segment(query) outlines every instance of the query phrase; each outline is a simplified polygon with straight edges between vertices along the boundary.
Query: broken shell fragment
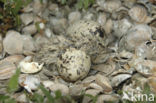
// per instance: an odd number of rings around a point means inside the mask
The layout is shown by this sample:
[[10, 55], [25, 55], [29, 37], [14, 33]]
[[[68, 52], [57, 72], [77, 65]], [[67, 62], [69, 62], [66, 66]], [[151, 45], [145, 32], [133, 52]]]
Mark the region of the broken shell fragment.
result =
[[62, 94], [62, 95], [66, 95], [69, 94], [69, 90], [68, 86], [64, 85], [66, 84], [57, 83], [50, 81], [43, 81], [43, 85], [47, 88], [49, 89], [53, 92], [58, 91], [56, 90], [60, 90]]
[[144, 59], [156, 60], [156, 54], [155, 56], [156, 52], [156, 42], [154, 41], [148, 41], [143, 43], [139, 46], [137, 46], [139, 47], [135, 49], [135, 52], [136, 56], [141, 58]]
[[24, 87], [28, 92], [32, 93], [32, 90], [36, 90], [38, 87], [40, 83], [40, 79], [39, 78], [32, 75], [28, 75], [25, 74], [21, 75], [20, 74], [19, 81], [20, 86]]
[[61, 55], [61, 57], [58, 61], [58, 70], [60, 74], [65, 80], [72, 81], [76, 81], [76, 80], [84, 78], [88, 73], [90, 69], [91, 64], [90, 57], [87, 55], [86, 54], [84, 51], [73, 49], [75, 48], [69, 48], [71, 49], [67, 49], [65, 53]]
[[112, 90], [111, 84], [108, 78], [100, 74], [97, 74], [96, 77], [95, 82], [99, 85], [104, 89], [104, 92], [111, 92]]
[[22, 73], [34, 73], [38, 72], [42, 69], [43, 65], [43, 63], [39, 65], [37, 62], [31, 62], [21, 61], [19, 64], [19, 68], [20, 68]]
[[113, 77], [111, 82], [113, 87], [116, 87], [117, 86], [124, 81], [132, 77], [131, 76], [130, 74], [120, 74], [118, 75]]

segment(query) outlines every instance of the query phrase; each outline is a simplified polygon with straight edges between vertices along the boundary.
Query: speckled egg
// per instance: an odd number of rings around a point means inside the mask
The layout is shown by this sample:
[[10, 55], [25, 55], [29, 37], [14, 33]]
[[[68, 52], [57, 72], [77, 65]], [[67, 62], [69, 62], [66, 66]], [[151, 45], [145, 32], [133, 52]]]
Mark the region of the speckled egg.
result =
[[105, 33], [103, 29], [98, 22], [97, 22], [90, 20], [80, 20], [78, 21], [73, 24], [69, 26], [66, 33], [69, 38], [74, 42], [75, 47], [86, 52], [86, 53], [90, 55], [91, 54], [92, 54], [96, 53], [100, 51], [101, 47], [105, 46], [106, 42], [105, 44]]
[[68, 27], [70, 28], [67, 29], [67, 35], [71, 37], [72, 39], [76, 41], [83, 38], [83, 39], [86, 38], [91, 39], [91, 40], [95, 39], [96, 36], [96, 39], [103, 38], [104, 38], [104, 31], [100, 25], [100, 24], [97, 23], [97, 22], [89, 20], [80, 20], [76, 22], [72, 25]]
[[87, 76], [88, 73], [90, 69], [91, 63], [90, 57], [87, 55], [86, 54], [84, 51], [78, 50], [74, 48], [69, 48], [71, 49], [67, 49], [60, 57], [58, 61], [58, 71], [62, 78], [68, 81], [75, 81], [79, 79], [83, 79], [86, 75]]

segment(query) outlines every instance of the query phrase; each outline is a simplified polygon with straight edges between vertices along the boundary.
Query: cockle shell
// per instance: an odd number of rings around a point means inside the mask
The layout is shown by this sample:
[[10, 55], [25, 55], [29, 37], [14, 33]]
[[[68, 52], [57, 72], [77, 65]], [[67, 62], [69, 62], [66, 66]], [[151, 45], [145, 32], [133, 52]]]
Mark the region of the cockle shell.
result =
[[19, 68], [20, 68], [22, 73], [34, 73], [38, 72], [42, 69], [43, 65], [43, 63], [39, 65], [37, 62], [33, 62], [21, 61], [19, 64]]
[[8, 79], [12, 76], [14, 76], [12, 75], [16, 72], [16, 68], [15, 64], [14, 64], [10, 62], [4, 61], [0, 63], [0, 80]]
[[62, 94], [62, 95], [66, 95], [69, 94], [69, 90], [68, 86], [64, 85], [66, 84], [57, 83], [50, 81], [43, 81], [43, 85], [47, 88], [49, 89], [53, 92], [58, 91], [56, 90], [60, 90]]
[[119, 43], [119, 48], [122, 48], [123, 47], [130, 51], [132, 51], [136, 48], [142, 43], [146, 41], [150, 40], [153, 34], [151, 28], [147, 25], [143, 24], [139, 24], [134, 26], [129, 30], [128, 31], [127, 35], [126, 35], [123, 37], [122, 38]]
[[146, 8], [142, 5], [135, 5], [129, 10], [129, 14], [132, 19], [137, 22], [142, 23], [146, 23], [148, 19], [148, 12]]
[[126, 34], [128, 30], [132, 27], [132, 23], [127, 19], [123, 19], [118, 21], [113, 21], [113, 27], [114, 33], [113, 34], [119, 38]]
[[137, 46], [139, 47], [135, 49], [135, 52], [136, 56], [144, 59], [156, 60], [156, 54], [155, 56], [156, 52], [156, 41], [148, 41], [143, 43], [139, 46]]
[[105, 12], [106, 11], [111, 13], [115, 11], [120, 7], [121, 7], [121, 1], [119, 0], [108, 0], [105, 2], [104, 3], [102, 7], [104, 8]]
[[110, 82], [108, 78], [100, 74], [97, 74], [96, 77], [95, 82], [103, 88], [104, 92], [111, 92], [112, 91], [112, 87]]
[[0, 80], [9, 79], [12, 75], [13, 77], [13, 75], [15, 72], [17, 68], [16, 66], [24, 57], [21, 55], [12, 55], [14, 56], [9, 56], [6, 58], [0, 61]]
[[113, 87], [116, 87], [117, 86], [124, 81], [132, 77], [131, 76], [130, 74], [120, 74], [118, 75], [113, 77], [111, 82]]

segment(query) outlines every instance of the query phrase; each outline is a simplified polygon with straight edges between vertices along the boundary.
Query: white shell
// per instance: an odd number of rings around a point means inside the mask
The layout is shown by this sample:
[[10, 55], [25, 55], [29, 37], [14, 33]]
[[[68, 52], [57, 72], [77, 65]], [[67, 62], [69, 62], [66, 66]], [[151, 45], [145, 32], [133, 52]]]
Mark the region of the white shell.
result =
[[34, 19], [33, 14], [29, 13], [24, 13], [20, 15], [20, 17], [24, 25], [27, 25], [31, 23], [31, 21], [32, 23]]
[[129, 10], [129, 14], [132, 19], [137, 22], [141, 23], [145, 23], [147, 19], [148, 15], [147, 17], [147, 11], [145, 7], [141, 5], [135, 5]]
[[111, 92], [112, 90], [111, 84], [108, 78], [100, 74], [97, 74], [96, 77], [95, 82], [99, 85], [104, 89], [104, 92]]
[[132, 51], [136, 48], [142, 43], [151, 39], [152, 33], [153, 35], [151, 28], [148, 26], [143, 24], [139, 24], [139, 25], [134, 26], [128, 31], [127, 35], [126, 35], [120, 40], [124, 39], [122, 40], [126, 43], [123, 43], [126, 49]]
[[53, 92], [58, 91], [56, 90], [60, 90], [62, 94], [62, 95], [66, 95], [69, 94], [69, 88], [65, 85], [60, 83], [56, 83], [51, 81], [43, 81], [43, 85], [47, 88], [49, 89]]
[[132, 24], [129, 20], [125, 19], [124, 19], [117, 21], [113, 21], [113, 30], [116, 32], [113, 34], [119, 38], [127, 33], [127, 31], [131, 28]]
[[39, 84], [40, 84], [40, 79], [32, 75], [27, 75], [23, 74], [25, 75], [20, 75], [19, 80], [19, 84], [23, 87], [29, 92], [32, 93], [32, 90], [36, 90], [37, 89]]
[[130, 78], [132, 76], [129, 74], [120, 74], [118, 75], [114, 77], [113, 76], [111, 83], [112, 81], [112, 86], [115, 87], [117, 86], [124, 81]]
[[149, 59], [156, 60], [156, 54], [155, 56], [156, 52], [156, 42], [154, 41], [152, 42], [146, 42], [142, 43], [139, 47], [138, 45], [138, 48], [135, 49], [135, 52], [136, 56], [141, 58], [146, 59], [144, 58]]
[[23, 51], [23, 42], [22, 37], [20, 33], [13, 30], [11, 30], [7, 32], [6, 36], [3, 41], [3, 43], [4, 51], [5, 51], [9, 54], [21, 54]]
[[72, 24], [77, 21], [81, 19], [81, 13], [77, 11], [73, 11], [75, 12], [71, 12], [68, 16], [69, 23]]
[[76, 81], [76, 80], [84, 78], [88, 73], [90, 69], [91, 64], [90, 57], [86, 55], [86, 53], [80, 50], [77, 50], [73, 48], [69, 48], [71, 49], [67, 49], [66, 51], [61, 57], [58, 61], [58, 70], [61, 76], [65, 79], [71, 81]]
[[111, 13], [115, 11], [120, 7], [121, 7], [121, 1], [119, 0], [109, 0], [107, 1], [103, 4], [104, 10]]
[[0, 80], [9, 79], [12, 75], [13, 77], [13, 75], [15, 72], [17, 68], [15, 64], [18, 64], [24, 57], [21, 55], [12, 55], [14, 56], [9, 56], [0, 61]]
[[38, 72], [42, 69], [43, 65], [43, 62], [40, 66], [37, 62], [33, 62], [21, 61], [19, 64], [19, 68], [20, 68], [22, 73], [34, 73]]

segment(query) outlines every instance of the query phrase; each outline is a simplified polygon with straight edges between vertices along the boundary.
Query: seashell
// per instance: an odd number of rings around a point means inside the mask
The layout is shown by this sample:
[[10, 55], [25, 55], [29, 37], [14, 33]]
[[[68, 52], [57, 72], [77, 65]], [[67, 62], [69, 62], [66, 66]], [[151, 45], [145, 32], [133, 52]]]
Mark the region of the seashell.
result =
[[146, 23], [150, 21], [149, 19], [150, 19], [148, 16], [148, 12], [146, 8], [142, 5], [135, 5], [129, 10], [129, 14], [131, 18], [135, 21], [139, 23]]
[[32, 35], [36, 33], [37, 32], [37, 28], [36, 28], [35, 24], [31, 24], [27, 26], [22, 29], [22, 33], [23, 32], [26, 34], [31, 34]]
[[13, 56], [9, 56], [0, 61], [0, 63], [5, 62], [9, 62], [14, 64], [18, 64], [23, 58], [24, 60], [24, 56], [22, 55], [11, 55]]
[[96, 78], [95, 76], [89, 76], [85, 78], [82, 82], [83, 83], [89, 83], [93, 82]]
[[138, 0], [123, 0], [124, 3], [122, 4], [129, 8], [132, 8], [133, 6], [137, 1]]
[[135, 53], [137, 57], [144, 59], [156, 60], [156, 54], [155, 56], [156, 52], [156, 41], [148, 41], [144, 43], [143, 43], [139, 46], [137, 46], [139, 47], [135, 49]]
[[120, 20], [125, 19], [129, 17], [128, 13], [128, 9], [125, 7], [119, 7], [121, 8], [117, 9], [117, 11], [112, 13], [111, 17], [112, 17], [113, 20]]
[[119, 53], [119, 57], [122, 58], [132, 59], [134, 55], [133, 53], [123, 50], [123, 51]]
[[43, 67], [43, 63], [39, 65], [37, 62], [33, 62], [21, 61], [19, 64], [19, 68], [20, 68], [22, 73], [35, 73], [41, 71], [42, 67]]
[[83, 18], [85, 20], [94, 20], [95, 18], [93, 13], [88, 12], [86, 13], [85, 14]]
[[103, 89], [103, 88], [99, 85], [95, 83], [90, 83], [88, 87], [89, 88], [100, 90], [101, 90], [102, 93]]
[[108, 78], [100, 74], [97, 74], [96, 77], [95, 82], [103, 88], [104, 92], [111, 92], [112, 91], [112, 87]]
[[83, 90], [85, 90], [85, 89], [82, 84], [77, 84], [79, 85], [73, 85], [69, 87], [69, 94], [73, 96], [80, 96]]
[[77, 21], [81, 19], [81, 13], [77, 11], [73, 11], [75, 12], [71, 12], [68, 16], [69, 23], [72, 24]]
[[13, 77], [13, 75], [16, 71], [17, 66], [16, 68], [15, 64], [12, 64], [14, 63], [7, 61], [2, 61], [4, 60], [0, 61], [0, 80], [2, 80], [9, 79], [12, 75]]
[[132, 23], [128, 20], [127, 19], [123, 19], [118, 21], [113, 21], [113, 27], [114, 33], [113, 34], [117, 37], [119, 38], [126, 34], [128, 30], [132, 27]]
[[36, 50], [36, 45], [33, 39], [30, 35], [22, 35], [23, 43], [23, 51], [26, 52], [31, 52]]
[[151, 39], [152, 33], [153, 35], [151, 28], [149, 26], [142, 24], [138, 24], [140, 25], [133, 26], [128, 32], [126, 36], [125, 34], [124, 38], [123, 36], [119, 43], [119, 48], [123, 48], [123, 47], [128, 50], [130, 51], [134, 51], [135, 49], [136, 48], [142, 43]]
[[84, 78], [88, 73], [90, 69], [91, 63], [90, 58], [87, 54], [86, 56], [86, 53], [80, 50], [76, 50], [75, 48], [69, 48], [71, 49], [67, 49], [65, 53], [63, 54], [62, 55], [58, 61], [58, 69], [59, 73], [63, 78], [64, 79], [70, 81], [76, 81], [76, 80]]
[[102, 6], [104, 9], [106, 11], [111, 13], [115, 11], [119, 8], [121, 7], [121, 1], [119, 0], [108, 0], [105, 2], [104, 3]]
[[93, 61], [94, 64], [97, 64], [104, 63], [109, 59], [110, 55], [109, 53], [104, 53], [97, 55], [97, 56]]
[[152, 92], [156, 93], [156, 77], [149, 77], [148, 80], [148, 84], [150, 85], [151, 89]]
[[13, 75], [16, 71], [17, 67], [15, 66], [25, 57], [21, 55], [12, 55], [14, 56], [9, 56], [0, 61], [0, 80], [8, 79], [13, 76]]
[[53, 92], [58, 91], [56, 90], [60, 90], [63, 96], [64, 95], [68, 95], [69, 93], [69, 88], [65, 85], [60, 83], [56, 83], [51, 81], [43, 81], [43, 85], [47, 88], [48, 88]]
[[111, 80], [112, 86], [115, 87], [117, 86], [124, 81], [132, 77], [131, 76], [130, 74], [120, 74], [116, 76], [114, 76]]
[[106, 21], [107, 17], [108, 16], [104, 13], [100, 13], [97, 19], [97, 21], [101, 26], [105, 26]]
[[23, 103], [27, 103], [28, 101], [26, 95], [27, 94], [21, 93], [17, 93], [13, 95], [13, 98], [17, 101], [15, 102]]
[[0, 59], [4, 58], [6, 52], [4, 50], [2, 37], [2, 34], [0, 32]]
[[53, 36], [51, 35], [55, 35], [54, 34], [51, 30], [50, 28], [46, 28], [45, 31], [46, 38], [47, 36], [49, 38]]
[[101, 7], [103, 7], [103, 5], [105, 2], [105, 0], [96, 0], [96, 3]]
[[106, 34], [110, 34], [112, 31], [113, 27], [113, 23], [112, 19], [108, 19], [106, 23], [105, 24], [104, 29]]
[[115, 67], [115, 63], [112, 63], [108, 64], [102, 64], [94, 65], [93, 64], [92, 69], [102, 72], [107, 75], [111, 74], [115, 69], [116, 65]]
[[63, 96], [64, 94], [64, 96], [69, 94], [69, 89], [66, 85], [58, 83], [54, 83], [56, 84], [50, 86], [49, 89], [54, 92], [58, 90], [60, 90], [62, 94]]
[[131, 67], [133, 67], [140, 73], [146, 76], [153, 76], [151, 75], [156, 76], [156, 62], [151, 60], [144, 60], [140, 58], [138, 59], [137, 59], [133, 61], [132, 62], [131, 66], [133, 63], [133, 66]]
[[52, 17], [51, 19], [50, 17], [50, 24], [54, 27], [52, 28], [54, 32], [55, 33], [57, 34], [64, 33], [67, 28], [67, 19], [65, 18], [60, 18], [60, 19]]
[[22, 37], [20, 33], [12, 30], [11, 30], [7, 32], [6, 36], [3, 41], [3, 43], [4, 51], [5, 51], [9, 54], [22, 54], [23, 50], [23, 42]]
[[142, 88], [144, 88], [145, 84], [147, 83], [148, 79], [139, 73], [137, 73], [133, 75], [131, 79], [133, 84], [133, 85], [138, 86]]
[[20, 15], [21, 20], [25, 26], [26, 25], [27, 25], [33, 22], [34, 18], [32, 13], [24, 13]]
[[97, 103], [111, 102], [116, 103], [119, 101], [119, 96], [115, 95], [111, 94], [113, 95], [101, 94], [103, 95], [99, 95], [97, 99]]
[[32, 93], [32, 90], [37, 90], [38, 87], [40, 83], [40, 79], [39, 78], [32, 75], [27, 75], [23, 74], [25, 75], [20, 75], [19, 80], [19, 82], [20, 86], [24, 87], [28, 92]]
[[[99, 94], [100, 92], [100, 90], [92, 89], [88, 89], [90, 90], [86, 90], [85, 94], [89, 94], [93, 96], [95, 96]], [[91, 99], [90, 97], [86, 96], [84, 96], [82, 103], [90, 103]]]
[[34, 0], [33, 5], [33, 12], [36, 14], [38, 14], [44, 10], [47, 4], [47, 1], [45, 1], [42, 3], [41, 4], [40, 0]]

